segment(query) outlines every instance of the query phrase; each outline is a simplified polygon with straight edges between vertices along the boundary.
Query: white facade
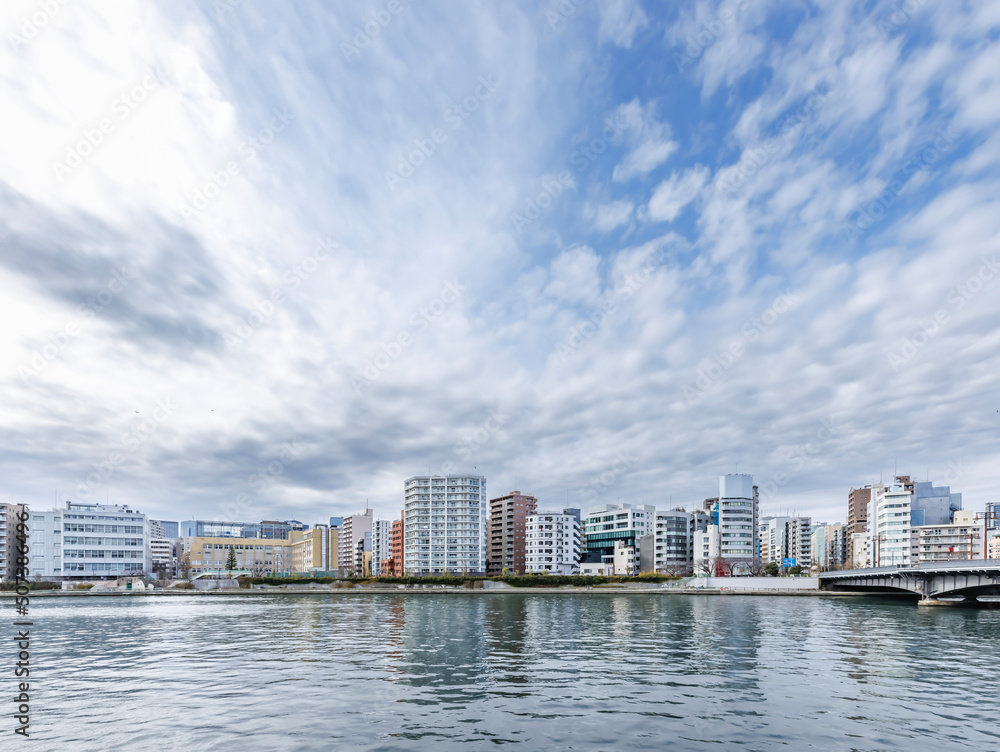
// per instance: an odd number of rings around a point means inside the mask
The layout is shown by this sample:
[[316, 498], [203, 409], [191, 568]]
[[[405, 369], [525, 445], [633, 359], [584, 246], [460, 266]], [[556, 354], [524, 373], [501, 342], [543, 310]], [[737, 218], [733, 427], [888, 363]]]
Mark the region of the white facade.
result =
[[16, 569], [16, 553], [17, 549], [16, 532], [17, 519], [15, 515], [21, 511], [20, 505], [4, 503], [0, 502], [0, 581], [9, 581], [15, 579]]
[[152, 567], [150, 543], [146, 516], [126, 506], [68, 502], [65, 509], [29, 512], [30, 549], [30, 576], [53, 580], [117, 578], [121, 576], [140, 575], [151, 571]]
[[793, 566], [809, 567], [812, 562], [811, 518], [806, 517], [769, 517], [759, 523], [761, 534], [761, 558], [766, 562], [774, 562], [782, 566], [785, 559], [795, 559]]
[[718, 526], [711, 524], [703, 531], [699, 531], [694, 534], [693, 546], [694, 550], [693, 561], [693, 569], [696, 574], [710, 574], [711, 563], [720, 556], [719, 544], [720, 540]]
[[916, 564], [933, 563], [959, 560], [972, 560], [986, 558], [985, 545], [985, 524], [975, 519], [975, 513], [971, 511], [955, 511], [952, 524], [917, 526], [911, 527], [911, 558]]
[[487, 502], [485, 477], [477, 475], [414, 476], [405, 480], [404, 523], [404, 571], [413, 574], [432, 574], [448, 572], [486, 573]]
[[565, 575], [578, 574], [581, 551], [581, 525], [576, 515], [559, 512], [537, 512], [526, 516], [525, 531], [526, 573], [547, 573]]
[[373, 522], [371, 541], [372, 558], [371, 567], [372, 576], [382, 576], [381, 563], [384, 559], [388, 559], [392, 557], [391, 538], [391, 528], [392, 522], [388, 520], [377, 520]]
[[639, 556], [636, 547], [628, 545], [625, 541], [618, 541], [615, 543], [614, 556], [614, 573], [617, 575], [626, 575], [631, 576], [639, 574]]
[[581, 563], [580, 568], [580, 574], [587, 576], [613, 576], [615, 573], [614, 563], [610, 562], [597, 562]]
[[639, 539], [655, 531], [655, 507], [650, 505], [638, 505], [633, 507], [628, 503], [605, 505], [591, 508], [583, 521], [587, 552], [594, 554], [600, 553], [604, 561], [610, 561], [614, 558], [615, 546], [620, 541], [637, 548]]
[[718, 527], [720, 555], [726, 559], [736, 561], [753, 559], [757, 554], [756, 537], [759, 502], [757, 488], [754, 484], [752, 476], [745, 474], [728, 474], [720, 477], [719, 509]]

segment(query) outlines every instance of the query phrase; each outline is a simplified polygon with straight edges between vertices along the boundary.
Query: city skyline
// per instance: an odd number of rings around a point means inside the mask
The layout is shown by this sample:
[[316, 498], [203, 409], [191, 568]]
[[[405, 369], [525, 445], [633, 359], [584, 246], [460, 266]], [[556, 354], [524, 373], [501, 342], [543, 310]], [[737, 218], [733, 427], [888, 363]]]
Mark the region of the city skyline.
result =
[[76, 3], [5, 8], [11, 37], [0, 48], [0, 95], [16, 115], [0, 123], [5, 149], [0, 156], [0, 276], [9, 331], [0, 342], [3, 494], [38, 507], [52, 498], [134, 504], [155, 517], [315, 519], [358, 510], [365, 498], [388, 519], [404, 477], [446, 467], [487, 476], [490, 494], [527, 489], [544, 505], [693, 503], [714, 475], [747, 468], [760, 483], [762, 513], [793, 509], [817, 519], [840, 520], [847, 490], [902, 471], [950, 481], [974, 508], [996, 499], [997, 357], [997, 190], [998, 56], [988, 5], [915, 3], [911, 13], [888, 2], [799, 7], [761, 3], [655, 5], [626, 1], [420, 8], [396, 2], [335, 9], [321, 4], [128, 4], [113, 9]]

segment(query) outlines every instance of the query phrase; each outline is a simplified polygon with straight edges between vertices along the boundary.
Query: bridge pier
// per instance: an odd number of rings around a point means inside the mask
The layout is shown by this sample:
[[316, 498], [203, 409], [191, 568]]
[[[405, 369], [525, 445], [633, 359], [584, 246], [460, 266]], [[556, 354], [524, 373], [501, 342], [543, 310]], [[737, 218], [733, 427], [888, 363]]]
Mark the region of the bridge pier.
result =
[[918, 602], [918, 606], [930, 606], [957, 607], [971, 608], [980, 607], [986, 607], [987, 603], [980, 603], [975, 595], [964, 595], [961, 599], [945, 600], [935, 598], [931, 596], [924, 596]]

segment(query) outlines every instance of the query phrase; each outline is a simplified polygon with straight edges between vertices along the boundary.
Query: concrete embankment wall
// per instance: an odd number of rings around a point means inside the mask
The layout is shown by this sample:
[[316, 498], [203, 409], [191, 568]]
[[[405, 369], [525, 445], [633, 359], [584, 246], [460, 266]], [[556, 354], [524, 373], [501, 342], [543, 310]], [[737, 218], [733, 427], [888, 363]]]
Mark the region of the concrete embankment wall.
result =
[[687, 580], [683, 584], [684, 589], [718, 589], [728, 591], [764, 591], [819, 590], [819, 580], [815, 577], [705, 577]]

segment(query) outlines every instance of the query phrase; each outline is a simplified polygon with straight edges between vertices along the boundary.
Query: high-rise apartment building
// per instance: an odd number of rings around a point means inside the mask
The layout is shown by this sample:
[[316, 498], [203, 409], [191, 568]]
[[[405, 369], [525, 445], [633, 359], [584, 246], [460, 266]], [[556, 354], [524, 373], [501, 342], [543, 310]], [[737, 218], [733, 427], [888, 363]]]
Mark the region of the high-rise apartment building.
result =
[[449, 572], [486, 573], [487, 516], [486, 479], [481, 475], [412, 476], [404, 481], [404, 568], [410, 574], [432, 574]]
[[912, 482], [909, 476], [896, 476], [890, 485], [877, 484], [872, 487], [872, 498], [869, 504], [866, 544], [868, 565], [873, 567], [892, 566], [910, 566], [916, 559], [911, 555], [913, 542], [911, 527], [946, 525], [951, 523], [955, 512], [961, 510], [962, 504], [961, 493], [951, 493], [949, 486], [936, 487], [930, 482]]
[[105, 505], [90, 503], [66, 502], [66, 508], [43, 511], [29, 510], [30, 552], [29, 574], [48, 580], [61, 581], [104, 579], [148, 573], [152, 570], [151, 553], [148, 534], [149, 526], [145, 515], [124, 505]]
[[[11, 581], [15, 579], [16, 571], [17, 547], [16, 529], [18, 522], [17, 515], [21, 513], [24, 508], [20, 505], [0, 502], [0, 581]], [[30, 545], [30, 537], [26, 542]]]
[[513, 491], [505, 495], [489, 500], [489, 511], [487, 549], [487, 566], [489, 575], [500, 575], [505, 568], [510, 574], [525, 574], [525, 532], [526, 517], [537, 510], [537, 499], [533, 496]]
[[391, 531], [391, 564], [389, 573], [393, 576], [402, 576], [404, 573], [404, 523], [401, 515], [400, 519], [393, 520]]
[[386, 520], [375, 520], [373, 524], [371, 539], [371, 575], [376, 576], [383, 576], [382, 566], [384, 561], [391, 559], [392, 543], [392, 521]]
[[761, 557], [764, 562], [774, 562], [782, 566], [788, 561], [788, 566], [810, 567], [812, 562], [811, 518], [805, 517], [767, 517], [760, 520], [759, 527], [761, 534]]
[[840, 523], [827, 524], [823, 523], [813, 526], [811, 537], [812, 563], [824, 571], [842, 568], [849, 565], [847, 555], [848, 548], [845, 534], [846, 526]]
[[[344, 573], [362, 575], [359, 562], [363, 561], [363, 555], [359, 555], [359, 542], [363, 542], [366, 534], [370, 537], [372, 530], [373, 514], [371, 509], [366, 509], [364, 513], [344, 517], [338, 544], [338, 568]], [[370, 539], [368, 551], [370, 555]]]
[[846, 528], [846, 536], [851, 547], [848, 553], [849, 558], [854, 558], [857, 552], [854, 551], [852, 541], [855, 534], [867, 532], [868, 507], [871, 500], [872, 486], [868, 485], [860, 488], [851, 488], [848, 494], [848, 506]]
[[565, 509], [561, 511], [532, 512], [525, 519], [525, 544], [526, 572], [531, 573], [544, 573], [567, 575], [580, 573], [579, 567], [581, 552], [581, 536], [580, 513], [579, 509]]

